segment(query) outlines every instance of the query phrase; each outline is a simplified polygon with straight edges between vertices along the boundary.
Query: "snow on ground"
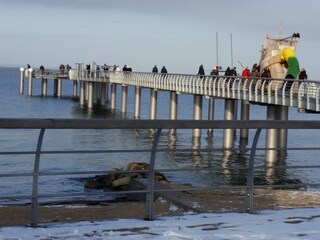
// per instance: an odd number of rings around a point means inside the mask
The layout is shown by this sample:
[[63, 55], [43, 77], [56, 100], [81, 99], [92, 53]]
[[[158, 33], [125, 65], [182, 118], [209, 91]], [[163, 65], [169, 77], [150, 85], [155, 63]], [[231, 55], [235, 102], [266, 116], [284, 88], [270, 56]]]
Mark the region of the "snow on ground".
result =
[[147, 239], [196, 240], [209, 239], [219, 240], [262, 239], [291, 239], [303, 239], [316, 240], [320, 239], [320, 208], [306, 208], [304, 209], [276, 210], [267, 210], [258, 212], [254, 214], [240, 213], [217, 213], [199, 214], [187, 213], [183, 216], [167, 217], [158, 217], [153, 221], [147, 221], [140, 219], [124, 219], [95, 222], [86, 222], [68, 223], [42, 226], [38, 228], [20, 227], [6, 227], [0, 228], [0, 240], [8, 240], [33, 239], [51, 240], [62, 239], [66, 240], [81, 239]]

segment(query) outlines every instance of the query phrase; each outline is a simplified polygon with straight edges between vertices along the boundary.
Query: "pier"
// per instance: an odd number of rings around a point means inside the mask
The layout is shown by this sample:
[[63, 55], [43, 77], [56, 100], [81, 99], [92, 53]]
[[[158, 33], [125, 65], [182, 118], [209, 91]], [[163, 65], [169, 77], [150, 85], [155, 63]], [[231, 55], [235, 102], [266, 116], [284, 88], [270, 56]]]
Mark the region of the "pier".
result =
[[[79, 99], [80, 108], [93, 109], [97, 107], [106, 107], [108, 101], [111, 111], [116, 109], [117, 84], [121, 86], [121, 113], [127, 113], [128, 87], [134, 87], [134, 119], [140, 119], [141, 97], [141, 91], [150, 91], [150, 101], [149, 120], [157, 120], [157, 111], [158, 91], [170, 91], [169, 120], [177, 120], [177, 105], [180, 94], [191, 94], [195, 97], [192, 108], [194, 120], [202, 120], [203, 101], [208, 99], [208, 120], [214, 120], [214, 100], [218, 98], [225, 100], [224, 115], [224, 120], [250, 120], [250, 104], [256, 104], [267, 106], [266, 120], [288, 120], [288, 108], [292, 107], [304, 112], [320, 112], [320, 96], [319, 92], [320, 86], [318, 82], [307, 80], [276, 79], [255, 77], [251, 78], [216, 76], [206, 76], [178, 74], [170, 74], [133, 72], [84, 70], [77, 65], [76, 69], [63, 72], [59, 70], [48, 70], [44, 71], [20, 68], [20, 94], [24, 94], [25, 71], [28, 71], [28, 95], [33, 96], [33, 80], [42, 80], [41, 95], [48, 96], [47, 87], [47, 80], [54, 80], [53, 95], [58, 98], [62, 96], [63, 88], [63, 81], [73, 81], [73, 98]], [[287, 129], [268, 129], [266, 137], [266, 162], [277, 162], [278, 154], [287, 146]], [[224, 129], [224, 135], [223, 148], [228, 149], [233, 148], [234, 129]], [[240, 132], [240, 139], [248, 139], [248, 129], [244, 125]], [[200, 129], [193, 129], [192, 139], [198, 139], [202, 136]], [[241, 101], [241, 110], [237, 110], [238, 102]], [[237, 117], [240, 111], [240, 118]], [[208, 128], [208, 133], [212, 132]]]

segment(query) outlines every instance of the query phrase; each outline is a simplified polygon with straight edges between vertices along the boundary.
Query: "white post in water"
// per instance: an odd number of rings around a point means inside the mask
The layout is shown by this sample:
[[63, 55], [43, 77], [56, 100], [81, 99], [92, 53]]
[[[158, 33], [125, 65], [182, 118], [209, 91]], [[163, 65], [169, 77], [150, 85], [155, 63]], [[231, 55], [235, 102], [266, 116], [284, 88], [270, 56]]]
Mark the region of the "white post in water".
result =
[[47, 79], [43, 78], [42, 79], [42, 96], [47, 96]]
[[134, 117], [135, 119], [139, 119], [140, 117], [141, 101], [141, 90], [140, 86], [136, 86], [135, 89], [134, 107]]
[[[225, 99], [225, 105], [224, 120], [234, 120], [235, 110], [235, 100], [233, 99]], [[234, 131], [233, 129], [224, 129], [224, 148], [229, 149], [233, 147]]]
[[62, 79], [58, 79], [57, 84], [57, 96], [60, 97], [62, 96]]
[[111, 99], [110, 108], [111, 110], [115, 110], [116, 108], [116, 100], [117, 88], [117, 84], [115, 83], [111, 83]]
[[[178, 103], [178, 95], [176, 91], [170, 91], [170, 106], [169, 119], [172, 120], [176, 120], [177, 118], [177, 111], [178, 107], [177, 109]], [[170, 136], [171, 135], [176, 133], [176, 129], [169, 129]]]
[[83, 108], [85, 104], [85, 100], [86, 96], [85, 95], [86, 91], [85, 89], [86, 85], [84, 81], [80, 81], [80, 107]]
[[24, 68], [20, 68], [20, 88], [19, 92], [22, 96], [24, 93]]
[[[212, 97], [210, 97], [208, 103], [208, 120], [213, 120], [214, 118], [214, 109], [215, 99]], [[213, 133], [213, 129], [208, 129], [207, 132], [208, 135], [212, 135]]]
[[101, 83], [100, 94], [100, 106], [106, 106], [106, 94], [107, 96], [106, 92], [107, 88], [106, 87], [106, 83]]
[[[266, 149], [267, 147], [266, 154], [266, 162], [269, 163], [273, 163], [277, 160], [277, 156], [278, 138], [278, 130], [276, 129], [267, 129], [266, 134]], [[267, 108], [267, 120], [276, 120], [276, 111], [277, 109], [275, 105], [268, 105]]]
[[121, 101], [121, 113], [123, 114], [127, 112], [127, 100], [128, 90], [128, 86], [124, 84], [122, 86]]
[[79, 81], [75, 80], [73, 82], [73, 98], [77, 98], [77, 94], [78, 82]]
[[[241, 103], [241, 120], [249, 120], [250, 114], [250, 105], [249, 101], [245, 100], [242, 100]], [[249, 134], [249, 130], [247, 129], [241, 129], [240, 132], [240, 138], [244, 139], [248, 139]]]
[[[194, 99], [193, 114], [193, 120], [201, 120], [202, 118], [202, 95], [194, 95]], [[199, 139], [201, 136], [201, 129], [193, 129], [193, 139], [195, 138]]]
[[33, 83], [32, 80], [33, 82], [32, 75], [33, 70], [34, 69], [30, 68], [28, 70], [28, 96], [32, 96], [32, 87]]
[[155, 120], [157, 115], [157, 102], [158, 90], [156, 89], [151, 89], [150, 96], [150, 120]]

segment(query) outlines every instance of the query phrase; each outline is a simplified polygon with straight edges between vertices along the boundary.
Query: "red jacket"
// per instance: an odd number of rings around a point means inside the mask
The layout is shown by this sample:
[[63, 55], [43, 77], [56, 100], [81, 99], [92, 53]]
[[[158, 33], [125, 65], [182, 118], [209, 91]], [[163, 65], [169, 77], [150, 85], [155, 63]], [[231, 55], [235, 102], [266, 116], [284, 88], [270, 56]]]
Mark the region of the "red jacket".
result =
[[250, 70], [247, 68], [245, 68], [242, 72], [242, 77], [245, 77], [243, 78], [248, 77], [250, 76]]

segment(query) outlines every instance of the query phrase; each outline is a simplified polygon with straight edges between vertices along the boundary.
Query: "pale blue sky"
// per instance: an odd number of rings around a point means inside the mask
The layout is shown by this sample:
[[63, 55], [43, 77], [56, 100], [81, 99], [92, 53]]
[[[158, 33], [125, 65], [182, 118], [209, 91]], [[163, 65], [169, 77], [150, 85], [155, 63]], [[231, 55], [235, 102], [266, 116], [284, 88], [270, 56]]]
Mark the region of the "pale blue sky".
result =
[[[233, 51], [233, 64], [240, 70], [237, 60], [250, 67], [259, 60], [259, 52], [266, 33], [274, 37], [286, 37], [295, 32], [299, 32], [301, 36], [297, 50], [297, 54], [301, 67], [305, 67], [309, 75], [309, 79], [320, 79], [320, 71], [318, 57], [320, 50], [320, 12], [320, 0], [270, 0], [266, 1], [252, 0], [95, 0], [0, 0], [0, 49], [1, 55], [0, 64], [15, 64], [19, 66], [24, 66], [29, 62], [35, 69], [42, 64], [47, 68], [58, 67], [61, 63], [73, 66], [75, 62], [91, 63], [92, 62], [123, 65], [128, 63], [135, 71], [150, 71], [155, 63], [160, 67], [165, 64], [169, 72], [180, 73], [196, 73], [201, 63], [209, 71], [217, 64], [216, 33], [218, 33], [219, 59], [219, 65], [226, 67], [231, 65], [231, 48], [230, 37], [232, 33]], [[283, 25], [281, 34], [279, 26]]]

